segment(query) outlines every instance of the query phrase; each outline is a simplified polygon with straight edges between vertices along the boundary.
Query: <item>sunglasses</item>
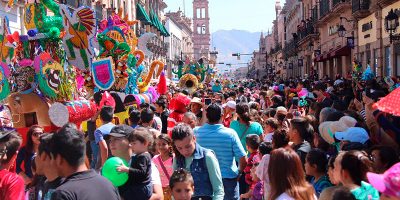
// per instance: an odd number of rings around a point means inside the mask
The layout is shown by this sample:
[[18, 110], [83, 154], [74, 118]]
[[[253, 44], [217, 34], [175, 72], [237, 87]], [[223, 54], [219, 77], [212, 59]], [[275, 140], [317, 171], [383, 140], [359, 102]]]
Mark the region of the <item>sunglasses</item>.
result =
[[34, 132], [33, 131], [32, 136], [36, 137], [40, 137], [43, 133], [44, 132]]

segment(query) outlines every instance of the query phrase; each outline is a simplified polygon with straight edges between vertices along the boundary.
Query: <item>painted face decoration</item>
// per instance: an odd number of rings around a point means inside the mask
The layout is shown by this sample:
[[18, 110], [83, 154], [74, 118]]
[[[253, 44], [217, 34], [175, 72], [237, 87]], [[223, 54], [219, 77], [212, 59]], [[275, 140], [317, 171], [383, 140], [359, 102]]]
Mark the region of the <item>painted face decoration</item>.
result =
[[51, 58], [49, 53], [45, 52], [43, 52], [43, 53], [36, 57], [35, 60], [34, 64], [40, 89], [45, 95], [51, 98], [56, 98], [58, 93], [59, 93], [59, 88], [61, 84], [61, 80], [64, 75], [64, 69], [61, 65], [61, 64], [55, 61]]
[[42, 73], [46, 75], [47, 81], [48, 86], [53, 89], [57, 94], [58, 92], [58, 88], [61, 83], [60, 76], [63, 76], [63, 69], [59, 63], [50, 61], [50, 62], [46, 64], [43, 68], [43, 69]]
[[19, 65], [15, 71], [13, 75], [14, 81], [13, 91], [16, 92], [23, 92], [28, 93], [32, 91], [34, 87], [35, 75], [35, 71], [32, 66], [33, 64], [32, 60], [27, 59], [23, 59], [17, 64]]

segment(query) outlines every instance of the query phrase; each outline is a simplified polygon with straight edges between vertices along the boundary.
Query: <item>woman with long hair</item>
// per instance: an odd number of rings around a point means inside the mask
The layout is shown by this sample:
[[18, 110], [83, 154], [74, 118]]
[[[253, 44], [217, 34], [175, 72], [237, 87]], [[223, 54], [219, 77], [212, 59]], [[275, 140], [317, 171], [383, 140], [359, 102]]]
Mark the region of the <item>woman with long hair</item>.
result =
[[234, 116], [233, 120], [230, 125], [230, 128], [234, 129], [238, 135], [241, 141], [242, 145], [246, 152], [247, 149], [246, 146], [246, 136], [250, 134], [255, 134], [261, 137], [263, 133], [263, 129], [259, 122], [254, 122], [251, 120], [250, 109], [248, 103], [240, 103], [236, 105], [236, 116]]
[[31, 126], [27, 133], [26, 141], [26, 145], [21, 148], [18, 153], [16, 160], [16, 173], [20, 175], [20, 176], [24, 178], [25, 184], [29, 184], [30, 183], [33, 176], [32, 170], [31, 167], [32, 160], [35, 154], [38, 150], [38, 147], [40, 143], [39, 137], [43, 134], [44, 129], [40, 126], [38, 125], [35, 125]]
[[271, 190], [268, 199], [271, 200], [317, 200], [313, 186], [308, 183], [305, 178], [305, 174], [303, 168], [302, 163], [299, 157], [296, 152], [291, 149], [287, 148], [280, 148], [272, 151], [268, 168], [268, 175], [269, 177]]

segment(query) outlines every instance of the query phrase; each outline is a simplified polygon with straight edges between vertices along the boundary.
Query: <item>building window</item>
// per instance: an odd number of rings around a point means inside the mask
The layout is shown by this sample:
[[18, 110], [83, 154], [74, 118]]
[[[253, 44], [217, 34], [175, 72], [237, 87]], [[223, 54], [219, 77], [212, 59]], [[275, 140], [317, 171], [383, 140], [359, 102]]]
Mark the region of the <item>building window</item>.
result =
[[103, 6], [100, 2], [99, 0], [98, 2], [96, 2], [95, 6], [96, 20], [98, 24], [103, 18]]
[[200, 18], [206, 18], [206, 15], [205, 8], [201, 8], [201, 15], [202, 17]]
[[396, 76], [399, 76], [400, 74], [400, 44], [394, 44], [395, 60], [395, 66]]
[[374, 49], [373, 53], [374, 55], [374, 59], [373, 68], [376, 75], [378, 72], [378, 49]]
[[360, 55], [360, 60], [359, 60], [362, 66], [365, 66], [363, 65], [364, 63], [364, 52], [361, 52]]
[[202, 9], [198, 8], [196, 10], [196, 18], [202, 18], [201, 15], [201, 10]]
[[197, 29], [197, 33], [200, 34], [201, 34], [202, 30], [201, 31], [201, 26], [198, 26]]
[[388, 47], [385, 47], [385, 76], [392, 76], [392, 72], [390, 60], [390, 46], [386, 46]]
[[201, 34], [206, 34], [206, 26], [203, 24], [201, 27]]
[[366, 64], [369, 65], [371, 64], [371, 52], [372, 51], [368, 50], [366, 52]]

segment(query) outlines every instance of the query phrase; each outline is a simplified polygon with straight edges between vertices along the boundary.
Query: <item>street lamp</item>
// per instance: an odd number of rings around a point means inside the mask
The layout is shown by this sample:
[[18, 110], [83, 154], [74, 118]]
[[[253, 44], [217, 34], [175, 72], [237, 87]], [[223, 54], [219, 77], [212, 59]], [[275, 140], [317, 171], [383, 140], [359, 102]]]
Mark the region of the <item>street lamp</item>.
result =
[[308, 47], [310, 52], [311, 51], [315, 48], [314, 47], [312, 40], [311, 42], [310, 40]]
[[340, 38], [341, 37], [345, 37], [346, 33], [346, 30], [344, 26], [342, 25], [340, 25], [337, 31]]
[[400, 40], [400, 36], [399, 35], [395, 35], [397, 27], [399, 26], [399, 22], [398, 20], [399, 16], [391, 9], [388, 14], [385, 18], [385, 28], [387, 32], [389, 32], [390, 43], [392, 43], [393, 40]]
[[339, 36], [341, 37], [345, 37], [346, 33], [346, 30], [342, 23], [343, 19], [347, 21], [348, 22], [353, 22], [353, 20], [350, 20], [345, 17], [340, 17], [340, 23], [339, 27], [337, 31]]

